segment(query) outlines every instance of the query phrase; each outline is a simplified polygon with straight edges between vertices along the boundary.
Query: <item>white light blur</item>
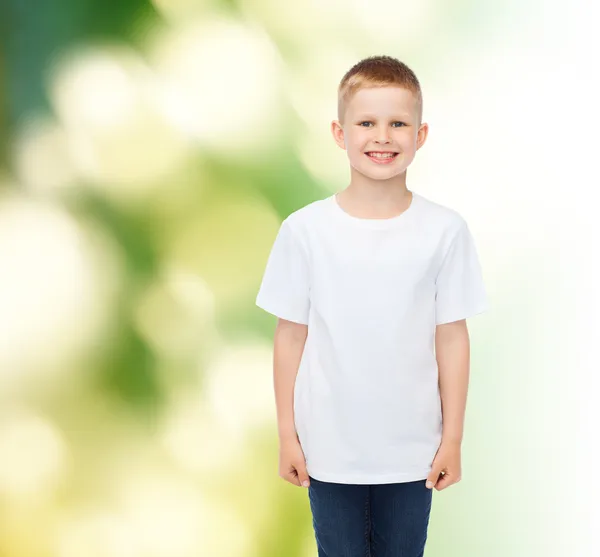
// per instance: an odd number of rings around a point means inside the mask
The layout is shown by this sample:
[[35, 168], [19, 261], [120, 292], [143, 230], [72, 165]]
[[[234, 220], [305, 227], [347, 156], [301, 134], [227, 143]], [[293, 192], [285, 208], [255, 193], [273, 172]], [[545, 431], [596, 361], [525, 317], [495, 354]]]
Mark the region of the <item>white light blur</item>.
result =
[[38, 500], [43, 497], [50, 497], [57, 484], [65, 474], [67, 455], [67, 448], [61, 432], [47, 419], [25, 409], [5, 407], [0, 415], [0, 494], [23, 500], [34, 497]]
[[63, 515], [59, 520], [53, 549], [58, 557], [80, 557], [84, 555], [88, 557], [144, 557], [139, 541], [131, 530], [123, 515], [116, 511], [105, 509], [88, 507], [73, 509], [69, 515]]
[[349, 163], [346, 152], [337, 146], [330, 131], [325, 127], [317, 129], [307, 129], [300, 133], [296, 145], [297, 156], [304, 167], [313, 177], [332, 192], [344, 188], [349, 184], [350, 178]]
[[230, 505], [220, 499], [207, 499], [196, 485], [180, 476], [176, 477], [170, 472], [149, 469], [138, 463], [136, 469], [124, 474], [115, 484], [115, 495], [111, 495], [109, 505], [94, 507], [92, 502], [84, 507], [73, 507], [61, 513], [56, 530], [54, 550], [59, 557], [175, 557], [191, 557], [215, 555], [221, 557], [236, 557], [254, 554], [255, 548], [253, 535], [249, 528], [248, 521]]
[[285, 79], [285, 90], [295, 111], [305, 124], [316, 129], [321, 128], [331, 137], [329, 129], [331, 121], [337, 119], [337, 91], [339, 83], [343, 76], [360, 58], [360, 52], [356, 47], [342, 46], [332, 43], [323, 46], [327, 48], [328, 54], [326, 58], [319, 56], [319, 49], [314, 46], [307, 47], [307, 58], [297, 65], [292, 72], [287, 72]]
[[310, 54], [312, 44], [322, 47], [317, 58], [327, 58], [329, 54], [327, 46], [330, 42], [335, 41], [342, 43], [359, 42], [354, 24], [354, 14], [348, 8], [348, 3], [344, 0], [307, 0], [303, 2], [280, 2], [276, 0], [240, 0], [237, 5], [245, 20], [256, 22], [268, 31], [270, 35], [297, 48], [297, 53], [307, 60], [316, 61]]
[[260, 428], [273, 423], [276, 418], [273, 394], [272, 367], [272, 348], [268, 345], [247, 343], [235, 346], [226, 346], [218, 353], [207, 371], [206, 388], [206, 399], [217, 420], [235, 435], [245, 436], [254, 428]]
[[[371, 49], [388, 49], [399, 50], [401, 46], [423, 42], [435, 27], [436, 19], [436, 14], [440, 12], [440, 5], [434, 0], [422, 0], [418, 2], [412, 2], [393, 0], [382, 0], [378, 2], [376, 8], [366, 0], [351, 0], [345, 4], [345, 9], [352, 13], [356, 33], [360, 33], [364, 41], [371, 45]], [[389, 52], [376, 52], [373, 54], [384, 54]], [[442, 23], [447, 26], [447, 21]], [[393, 56], [398, 55], [392, 52]]]
[[14, 164], [18, 181], [29, 189], [37, 193], [56, 192], [73, 185], [77, 175], [69, 148], [69, 142], [66, 132], [58, 123], [47, 118], [38, 117], [26, 122], [20, 130], [14, 148]]
[[[560, 161], [557, 168], [545, 163], [545, 158], [555, 149], [553, 136], [547, 114], [555, 110], [555, 97], [561, 89], [565, 99], [570, 93], [570, 84], [556, 81], [551, 65], [553, 58], [524, 50], [517, 56], [506, 56], [505, 45], [491, 43], [475, 58], [469, 48], [452, 54], [458, 69], [440, 91], [431, 89], [425, 100], [424, 119], [430, 126], [428, 140], [415, 157], [415, 172], [409, 170], [409, 175], [417, 176], [418, 190], [438, 202], [458, 210], [467, 220], [480, 248], [483, 267], [489, 277], [504, 277], [508, 264], [515, 261], [517, 255], [533, 249], [531, 253], [543, 258], [545, 250], [555, 251], [550, 238], [570, 234], [569, 230], [556, 225], [557, 216], [573, 203], [574, 198], [561, 194], [571, 170]], [[530, 128], [531, 133], [516, 133], [516, 124]], [[546, 96], [540, 91], [553, 90], [553, 95]], [[565, 144], [565, 153], [572, 147]]]
[[221, 19], [194, 22], [184, 27], [173, 29], [155, 43], [151, 57], [158, 73], [161, 77], [163, 110], [167, 118], [184, 133], [200, 141], [203, 146], [227, 156], [235, 154], [236, 160], [271, 148], [278, 140], [280, 129], [279, 120], [281, 104], [280, 77], [281, 61], [274, 45], [262, 30]]
[[246, 195], [239, 192], [234, 196], [213, 197], [209, 206], [204, 207], [198, 218], [185, 220], [174, 230], [165, 248], [174, 264], [202, 277], [212, 292], [216, 301], [222, 308], [229, 304], [238, 304], [241, 298], [252, 294], [264, 271], [264, 259], [257, 257], [256, 246], [262, 246], [265, 259], [281, 221], [265, 200], [255, 195]]
[[210, 474], [221, 473], [231, 467], [231, 463], [238, 462], [244, 458], [244, 443], [239, 431], [231, 431], [209, 408], [199, 387], [196, 394], [178, 395], [171, 405], [171, 409], [164, 421], [160, 436], [162, 444], [171, 456], [180, 466], [194, 473]]
[[121, 486], [119, 497], [121, 507], [129, 530], [134, 537], [142, 555], [151, 555], [155, 557], [196, 557], [200, 555], [226, 557], [237, 557], [250, 554], [254, 551], [252, 535], [247, 521], [222, 499], [208, 499], [198, 488], [188, 481], [158, 472], [136, 471], [135, 475], [128, 476]]
[[298, 68], [286, 77], [286, 91], [293, 107], [305, 125], [299, 127], [295, 140], [297, 154], [302, 164], [310, 174], [327, 188], [333, 191], [346, 186], [350, 178], [349, 164], [346, 152], [336, 145], [331, 130], [331, 122], [337, 119], [337, 90], [340, 80], [347, 70], [359, 60], [358, 54], [347, 48], [330, 44], [327, 58], [320, 57], [316, 51], [308, 63]]
[[184, 163], [189, 153], [189, 143], [164, 117], [157, 100], [160, 85], [151, 71], [133, 51], [122, 48], [104, 46], [78, 50], [64, 57], [55, 67], [50, 86], [50, 96], [58, 116], [67, 133], [71, 155], [81, 175], [106, 194], [122, 202], [137, 202], [152, 194], [157, 188], [168, 187], [167, 177]]
[[[65, 211], [52, 203], [6, 196], [0, 204], [0, 320], [0, 382], [3, 394], [10, 392], [12, 387], [45, 385], [37, 380], [43, 378], [56, 380], [69, 369], [69, 365], [93, 342], [97, 340], [113, 307], [111, 294], [118, 277], [116, 262], [109, 258], [108, 244], [103, 246], [101, 236], [95, 236], [90, 228], [85, 228]], [[32, 383], [27, 381], [34, 377], [38, 378]]]
[[200, 346], [209, 346], [215, 334], [214, 327], [214, 295], [200, 277], [184, 270], [167, 264], [154, 283], [141, 295], [134, 313], [134, 320], [137, 328], [158, 354], [169, 357], [187, 358], [196, 354]]
[[138, 87], [134, 72], [142, 72], [142, 66], [133, 52], [121, 50], [117, 53], [115, 49], [87, 47], [72, 53], [56, 66], [52, 80], [51, 90], [57, 111], [67, 126], [81, 126], [96, 131], [118, 127], [134, 112], [138, 96]]

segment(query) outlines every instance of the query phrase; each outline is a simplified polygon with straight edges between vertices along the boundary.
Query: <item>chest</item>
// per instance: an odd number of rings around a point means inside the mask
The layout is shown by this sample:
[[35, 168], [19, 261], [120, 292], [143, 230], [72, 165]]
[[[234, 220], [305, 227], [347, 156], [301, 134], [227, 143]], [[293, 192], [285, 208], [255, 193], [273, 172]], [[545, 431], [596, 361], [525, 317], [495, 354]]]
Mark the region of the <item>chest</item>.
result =
[[314, 303], [330, 306], [350, 305], [394, 310], [406, 305], [406, 299], [432, 295], [434, 291], [438, 258], [439, 244], [433, 236], [411, 227], [396, 231], [378, 230], [333, 232], [311, 239], [311, 299]]

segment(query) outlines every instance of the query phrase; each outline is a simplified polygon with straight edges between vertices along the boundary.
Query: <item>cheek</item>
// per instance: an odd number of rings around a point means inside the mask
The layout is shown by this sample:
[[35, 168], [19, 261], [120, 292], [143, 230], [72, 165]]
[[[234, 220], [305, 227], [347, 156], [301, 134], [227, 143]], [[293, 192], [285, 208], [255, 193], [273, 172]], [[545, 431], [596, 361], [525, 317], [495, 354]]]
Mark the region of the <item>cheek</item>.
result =
[[358, 156], [362, 154], [364, 143], [356, 138], [346, 139], [346, 148], [350, 154], [354, 156]]
[[360, 143], [360, 138], [355, 135], [357, 134], [346, 134], [344, 137], [345, 145], [349, 148], [355, 149]]

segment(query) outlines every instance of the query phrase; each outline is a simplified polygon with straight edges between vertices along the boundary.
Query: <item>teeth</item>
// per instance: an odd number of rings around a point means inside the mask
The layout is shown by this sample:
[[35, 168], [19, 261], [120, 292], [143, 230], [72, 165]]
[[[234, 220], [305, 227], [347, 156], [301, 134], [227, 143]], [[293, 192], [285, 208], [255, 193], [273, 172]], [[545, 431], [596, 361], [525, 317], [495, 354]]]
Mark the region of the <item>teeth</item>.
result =
[[381, 153], [376, 153], [372, 152], [368, 154], [370, 156], [378, 158], [391, 158], [396, 155], [394, 154], [396, 153], [389, 153], [385, 154]]

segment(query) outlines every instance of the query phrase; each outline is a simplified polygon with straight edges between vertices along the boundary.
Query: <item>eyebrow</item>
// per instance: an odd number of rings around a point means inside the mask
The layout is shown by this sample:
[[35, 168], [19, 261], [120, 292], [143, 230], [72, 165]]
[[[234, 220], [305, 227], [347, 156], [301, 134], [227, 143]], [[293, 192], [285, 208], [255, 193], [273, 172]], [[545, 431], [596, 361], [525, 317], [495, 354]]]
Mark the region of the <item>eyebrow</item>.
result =
[[[375, 119], [377, 118], [373, 115], [364, 113], [366, 114], [359, 114], [355, 117], [357, 118], [370, 118]], [[410, 115], [403, 113], [404, 114], [399, 114], [393, 117], [394, 118], [410, 118]]]

